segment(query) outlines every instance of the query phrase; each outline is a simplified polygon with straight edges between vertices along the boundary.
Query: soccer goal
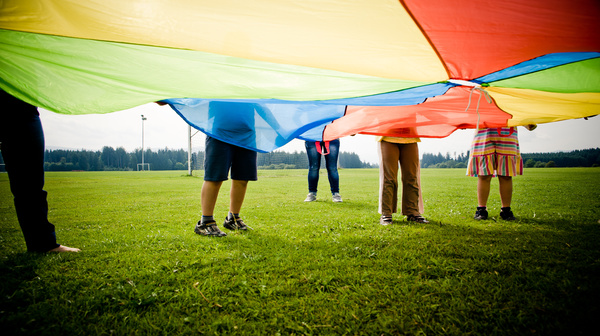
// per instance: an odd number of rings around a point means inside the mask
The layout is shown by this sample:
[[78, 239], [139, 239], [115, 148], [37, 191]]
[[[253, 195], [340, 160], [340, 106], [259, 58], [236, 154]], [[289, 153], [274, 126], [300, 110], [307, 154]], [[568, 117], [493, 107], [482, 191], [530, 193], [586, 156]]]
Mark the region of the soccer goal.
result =
[[138, 163], [137, 166], [137, 171], [143, 171], [147, 170], [150, 171], [150, 164], [148, 163]]

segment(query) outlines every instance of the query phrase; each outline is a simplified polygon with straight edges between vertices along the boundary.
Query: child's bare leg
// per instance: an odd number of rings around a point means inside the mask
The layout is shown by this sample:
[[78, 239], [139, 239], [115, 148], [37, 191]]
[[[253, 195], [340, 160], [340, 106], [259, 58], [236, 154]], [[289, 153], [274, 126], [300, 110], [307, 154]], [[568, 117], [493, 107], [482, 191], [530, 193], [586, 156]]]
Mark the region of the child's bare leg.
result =
[[243, 203], [247, 189], [248, 181], [242, 180], [232, 180], [232, 184], [230, 198], [230, 207], [229, 211], [234, 214], [240, 213]]
[[498, 176], [499, 180], [500, 197], [501, 199], [502, 207], [510, 207], [512, 198], [513, 188], [512, 177], [510, 176]]
[[220, 188], [222, 184], [222, 181], [204, 181], [202, 186], [201, 193], [201, 207], [202, 215], [207, 216], [213, 216]]
[[478, 176], [477, 187], [477, 192], [478, 206], [481, 207], [486, 207], [489, 196], [492, 177], [492, 175], [480, 176], [482, 175]]

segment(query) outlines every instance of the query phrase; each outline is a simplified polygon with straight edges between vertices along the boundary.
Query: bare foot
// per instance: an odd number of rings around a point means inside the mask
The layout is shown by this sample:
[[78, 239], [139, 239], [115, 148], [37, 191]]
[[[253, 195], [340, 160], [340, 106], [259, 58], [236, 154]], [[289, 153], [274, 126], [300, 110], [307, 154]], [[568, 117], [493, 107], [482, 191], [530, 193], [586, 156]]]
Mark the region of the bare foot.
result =
[[50, 250], [47, 252], [80, 252], [82, 251], [78, 248], [73, 248], [62, 245], [61, 245], [58, 247]]

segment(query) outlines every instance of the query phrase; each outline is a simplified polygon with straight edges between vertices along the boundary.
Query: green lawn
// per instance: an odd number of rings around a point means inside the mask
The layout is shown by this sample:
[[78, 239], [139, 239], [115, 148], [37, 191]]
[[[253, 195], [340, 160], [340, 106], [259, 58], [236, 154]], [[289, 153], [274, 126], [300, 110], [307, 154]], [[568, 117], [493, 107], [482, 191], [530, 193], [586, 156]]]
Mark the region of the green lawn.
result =
[[[431, 224], [412, 224], [396, 214], [393, 225], [386, 227], [377, 224], [378, 170], [340, 169], [342, 203], [331, 203], [326, 174], [322, 169], [318, 202], [303, 203], [307, 190], [307, 170], [260, 170], [259, 181], [250, 183], [242, 215], [252, 231], [215, 238], [197, 236], [192, 229], [200, 217], [201, 176], [187, 177], [184, 172], [67, 172], [46, 173], [51, 220], [56, 226], [60, 243], [84, 249], [80, 254], [28, 254], [15, 216], [6, 173], [0, 175], [0, 328], [5, 335], [174, 335], [178, 334], [317, 335], [336, 334], [359, 335], [586, 335], [600, 314], [600, 168], [545, 168], [525, 170], [525, 175], [514, 178], [513, 210], [519, 221], [505, 222], [497, 218], [500, 209], [497, 179], [493, 180], [489, 209], [495, 219], [479, 222], [472, 220], [476, 204], [476, 178], [466, 177], [464, 169], [425, 169], [421, 171], [426, 215]], [[227, 213], [229, 182], [224, 185], [216, 210], [219, 225]]]

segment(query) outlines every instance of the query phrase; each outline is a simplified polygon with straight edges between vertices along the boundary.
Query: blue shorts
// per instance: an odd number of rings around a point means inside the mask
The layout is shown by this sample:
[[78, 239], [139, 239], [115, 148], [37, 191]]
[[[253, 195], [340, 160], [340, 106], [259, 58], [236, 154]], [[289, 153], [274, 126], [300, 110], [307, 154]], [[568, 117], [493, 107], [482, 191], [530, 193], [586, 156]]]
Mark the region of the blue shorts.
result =
[[229, 171], [231, 170], [231, 179], [236, 180], [253, 181], [257, 181], [257, 152], [244, 148], [226, 143], [211, 137], [207, 135], [205, 145], [204, 180], [218, 182], [227, 180]]

